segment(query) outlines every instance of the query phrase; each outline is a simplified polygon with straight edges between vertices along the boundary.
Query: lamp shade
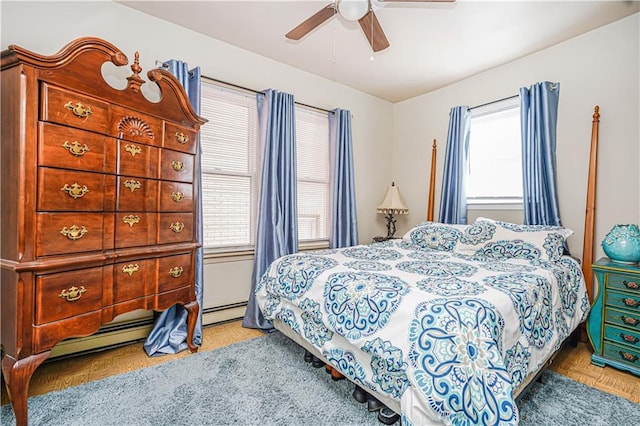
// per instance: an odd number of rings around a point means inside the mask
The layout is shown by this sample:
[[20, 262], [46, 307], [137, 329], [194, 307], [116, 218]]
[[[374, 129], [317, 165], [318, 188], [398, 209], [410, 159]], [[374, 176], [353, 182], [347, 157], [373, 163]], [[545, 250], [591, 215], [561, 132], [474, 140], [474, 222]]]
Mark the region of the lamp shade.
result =
[[364, 16], [367, 12], [369, 8], [369, 4], [368, 0], [340, 0], [338, 4], [338, 10], [341, 16], [350, 21], [357, 21]]
[[385, 214], [389, 213], [396, 214], [408, 214], [409, 210], [403, 200], [400, 194], [398, 187], [397, 188], [393, 182], [392, 185], [388, 187], [385, 197], [381, 204], [377, 208], [377, 213], [381, 213]]

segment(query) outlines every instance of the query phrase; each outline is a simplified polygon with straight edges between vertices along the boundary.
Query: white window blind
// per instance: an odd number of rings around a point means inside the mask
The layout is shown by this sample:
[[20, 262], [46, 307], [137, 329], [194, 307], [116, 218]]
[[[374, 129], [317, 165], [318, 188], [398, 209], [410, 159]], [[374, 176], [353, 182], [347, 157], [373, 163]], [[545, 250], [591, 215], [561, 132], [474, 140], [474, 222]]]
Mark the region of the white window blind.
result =
[[255, 94], [223, 86], [207, 79], [202, 80], [202, 94], [201, 115], [210, 121], [201, 128], [202, 162], [202, 181], [204, 248], [238, 248], [249, 247], [254, 244], [255, 210], [258, 194], [257, 157], [257, 110]]
[[519, 98], [515, 97], [504, 101], [497, 102], [472, 110], [469, 146], [469, 163], [466, 192], [468, 204], [522, 204], [522, 163]]
[[298, 221], [298, 237], [299, 241], [320, 240], [326, 240], [329, 236], [330, 217], [329, 210], [331, 200], [330, 195], [329, 135], [328, 113], [315, 111], [301, 106], [296, 106], [295, 115], [296, 119], [297, 191]]

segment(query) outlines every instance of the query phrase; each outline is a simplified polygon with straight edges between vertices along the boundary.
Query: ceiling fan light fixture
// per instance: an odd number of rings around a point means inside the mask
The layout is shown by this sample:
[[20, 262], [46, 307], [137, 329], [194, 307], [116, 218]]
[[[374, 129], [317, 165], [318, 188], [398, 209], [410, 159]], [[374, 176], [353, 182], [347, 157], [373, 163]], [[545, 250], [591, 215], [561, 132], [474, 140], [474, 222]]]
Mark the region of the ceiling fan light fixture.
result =
[[367, 13], [369, 9], [369, 0], [340, 0], [338, 4], [338, 11], [342, 17], [350, 21], [357, 21], [363, 17]]

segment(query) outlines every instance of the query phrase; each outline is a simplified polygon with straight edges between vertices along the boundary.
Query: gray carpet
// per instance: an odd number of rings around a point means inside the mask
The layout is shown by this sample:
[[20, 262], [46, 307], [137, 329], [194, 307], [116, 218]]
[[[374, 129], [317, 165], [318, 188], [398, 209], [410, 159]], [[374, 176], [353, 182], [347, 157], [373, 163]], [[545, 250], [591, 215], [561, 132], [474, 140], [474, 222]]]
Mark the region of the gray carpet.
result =
[[[379, 425], [375, 413], [370, 413], [350, 396], [353, 388], [346, 380], [335, 382], [323, 369], [315, 369], [303, 361], [303, 350], [278, 332], [266, 336], [239, 343], [214, 351], [201, 353], [141, 370], [96, 381], [29, 399], [29, 425], [173, 425], [182, 424], [205, 425]], [[541, 381], [521, 401], [522, 425], [640, 425], [640, 406], [618, 397], [603, 393], [551, 372], [545, 372]], [[15, 424], [12, 410], [9, 404], [2, 406], [0, 424]]]

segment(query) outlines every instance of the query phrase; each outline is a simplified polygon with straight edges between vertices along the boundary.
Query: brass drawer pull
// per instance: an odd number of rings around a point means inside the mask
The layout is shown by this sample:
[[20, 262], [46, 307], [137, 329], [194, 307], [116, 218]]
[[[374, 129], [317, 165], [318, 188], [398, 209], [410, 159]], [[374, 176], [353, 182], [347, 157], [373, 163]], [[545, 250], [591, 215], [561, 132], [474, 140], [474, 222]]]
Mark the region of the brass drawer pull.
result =
[[60, 189], [65, 192], [71, 197], [75, 199], [81, 198], [89, 192], [89, 190], [86, 185], [84, 185], [80, 186], [79, 184], [75, 183], [70, 186], [66, 184]]
[[189, 136], [185, 134], [180, 132], [176, 132], [175, 135], [175, 137], [178, 143], [182, 144], [186, 144], [189, 140]]
[[69, 290], [63, 289], [59, 295], [59, 297], [63, 298], [64, 299], [68, 302], [72, 302], [77, 300], [81, 298], [82, 294], [86, 292], [86, 290], [84, 286], [80, 286], [80, 288], [76, 287], [77, 286], [73, 286], [68, 289]]
[[86, 144], [80, 145], [80, 143], [76, 141], [71, 142], [65, 141], [62, 145], [69, 153], [73, 155], [78, 157], [82, 156], [89, 151], [89, 147]]
[[640, 284], [636, 282], [623, 280], [622, 283], [626, 288], [636, 290], [640, 288]]
[[632, 317], [627, 317], [623, 315], [620, 316], [620, 317], [623, 323], [627, 325], [635, 326], [639, 324], [640, 324], [640, 319], [636, 319]]
[[172, 161], [170, 165], [171, 165], [171, 169], [172, 168], [177, 172], [183, 171], [185, 167], [183, 162], [179, 161]]
[[137, 264], [130, 264], [122, 267], [122, 272], [129, 275], [130, 276], [132, 276], [132, 274], [139, 271], [139, 265]]
[[183, 200], [184, 198], [184, 194], [181, 192], [172, 192], [171, 195], [172, 200], [177, 203]]
[[60, 233], [68, 238], [68, 239], [73, 241], [81, 239], [88, 231], [85, 226], [80, 227], [73, 225], [68, 228], [66, 226], [61, 229]]
[[170, 275], [175, 278], [176, 278], [180, 277], [183, 271], [183, 268], [177, 266], [172, 268], [169, 271], [169, 275]]
[[622, 301], [623, 302], [625, 306], [629, 307], [636, 308], [640, 306], [640, 301], [636, 300], [632, 298], [626, 297], [628, 298], [623, 298]]
[[173, 232], [178, 233], [179, 233], [185, 228], [184, 223], [180, 222], [173, 222], [175, 223], [171, 223], [170, 228]]
[[625, 342], [634, 344], [639, 342], [640, 340], [640, 338], [628, 334], [620, 333], [620, 335], [621, 339]]
[[88, 118], [89, 115], [93, 113], [90, 107], [86, 107], [80, 103], [78, 101], [74, 107], [72, 103], [73, 102], [69, 101], [63, 106], [72, 111], [77, 117], [82, 118]]
[[140, 217], [137, 215], [128, 215], [124, 217], [123, 217], [122, 221], [127, 224], [131, 227], [133, 227], [133, 225], [139, 223], [140, 221]]
[[619, 353], [623, 360], [631, 362], [635, 362], [634, 363], [639, 359], [638, 356], [631, 353], [620, 351], [619, 352]]
[[125, 151], [129, 152], [133, 158], [136, 154], [140, 154], [142, 151], [142, 150], [139, 146], [131, 144], [126, 144], [125, 147]]
[[142, 185], [141, 184], [139, 181], [133, 180], [125, 180], [124, 182], [124, 186], [129, 189], [130, 189], [131, 192], [133, 192], [137, 189], [140, 189]]

